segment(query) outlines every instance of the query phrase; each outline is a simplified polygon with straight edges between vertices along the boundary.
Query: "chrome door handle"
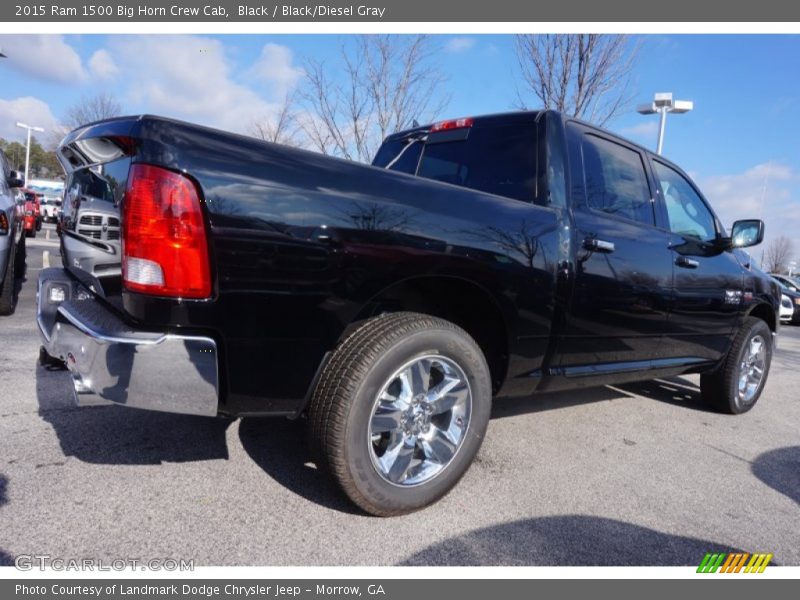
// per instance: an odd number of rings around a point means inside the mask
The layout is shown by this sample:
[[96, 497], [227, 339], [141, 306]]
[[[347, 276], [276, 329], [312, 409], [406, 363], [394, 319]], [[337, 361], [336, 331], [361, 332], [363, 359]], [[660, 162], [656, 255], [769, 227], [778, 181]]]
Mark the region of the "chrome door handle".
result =
[[699, 267], [700, 263], [698, 260], [693, 259], [682, 256], [680, 256], [675, 260], [675, 264], [680, 267], [687, 268], [695, 269]]
[[606, 253], [611, 253], [615, 251], [615, 244], [612, 242], [602, 240], [595, 238], [586, 238], [583, 243], [585, 249], [597, 252]]

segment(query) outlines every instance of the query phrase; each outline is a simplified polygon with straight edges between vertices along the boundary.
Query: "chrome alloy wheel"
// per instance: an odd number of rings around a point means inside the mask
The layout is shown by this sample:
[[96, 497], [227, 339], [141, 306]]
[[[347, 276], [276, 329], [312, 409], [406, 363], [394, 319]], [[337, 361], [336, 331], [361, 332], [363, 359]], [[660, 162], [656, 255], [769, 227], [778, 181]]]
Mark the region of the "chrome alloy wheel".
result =
[[453, 459], [462, 445], [469, 423], [472, 405], [472, 394], [468, 380], [462, 368], [452, 360], [439, 355], [429, 355], [414, 359], [397, 370], [384, 384], [373, 406], [368, 437], [372, 462], [380, 476], [389, 483], [400, 486], [412, 486], [426, 483], [438, 475]]
[[765, 374], [767, 350], [764, 338], [760, 335], [756, 335], [749, 342], [742, 358], [739, 371], [738, 392], [739, 400], [745, 403], [749, 403], [758, 391]]

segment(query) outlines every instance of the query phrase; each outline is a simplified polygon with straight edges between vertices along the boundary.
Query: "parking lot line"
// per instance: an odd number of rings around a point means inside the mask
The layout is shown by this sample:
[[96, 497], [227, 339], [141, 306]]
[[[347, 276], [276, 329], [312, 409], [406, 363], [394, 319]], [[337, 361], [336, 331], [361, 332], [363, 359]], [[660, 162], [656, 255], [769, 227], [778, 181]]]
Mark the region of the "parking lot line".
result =
[[48, 251], [44, 251], [42, 260], [43, 264], [43, 268], [49, 268], [50, 266], [50, 252]]

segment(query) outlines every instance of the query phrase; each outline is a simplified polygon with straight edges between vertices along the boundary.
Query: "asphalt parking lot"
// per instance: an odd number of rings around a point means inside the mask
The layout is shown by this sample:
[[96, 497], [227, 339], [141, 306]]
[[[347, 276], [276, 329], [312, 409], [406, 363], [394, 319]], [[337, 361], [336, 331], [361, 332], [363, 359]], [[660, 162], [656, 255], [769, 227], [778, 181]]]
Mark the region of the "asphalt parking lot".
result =
[[800, 327], [784, 327], [767, 387], [756, 409], [738, 418], [709, 412], [699, 400], [696, 377], [548, 395], [525, 401], [498, 401], [480, 457], [449, 497], [420, 513], [387, 520], [358, 514], [308, 460], [302, 421], [244, 419], [232, 421], [145, 412], [115, 407], [73, 408], [68, 373], [37, 366], [39, 342], [34, 319], [35, 283], [47, 251], [50, 264], [59, 264], [54, 232], [45, 240], [43, 232], [28, 244], [28, 269], [15, 314], [0, 321], [0, 564], [12, 564], [18, 554], [45, 554], [63, 559], [192, 558], [196, 565], [626, 565], [697, 565], [707, 551], [726, 549], [774, 553], [773, 564], [800, 565]]

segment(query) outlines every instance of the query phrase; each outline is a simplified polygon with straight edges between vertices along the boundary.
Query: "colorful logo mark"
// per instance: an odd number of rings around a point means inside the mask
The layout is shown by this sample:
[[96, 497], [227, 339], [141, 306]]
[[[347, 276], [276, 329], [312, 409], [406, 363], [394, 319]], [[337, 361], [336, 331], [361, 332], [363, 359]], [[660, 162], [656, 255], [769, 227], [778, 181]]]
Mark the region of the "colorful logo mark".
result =
[[737, 573], [741, 572], [746, 573], [763, 573], [773, 557], [773, 553], [757, 553], [751, 555], [747, 553], [707, 553], [697, 569], [697, 573]]

